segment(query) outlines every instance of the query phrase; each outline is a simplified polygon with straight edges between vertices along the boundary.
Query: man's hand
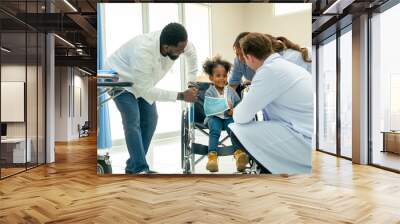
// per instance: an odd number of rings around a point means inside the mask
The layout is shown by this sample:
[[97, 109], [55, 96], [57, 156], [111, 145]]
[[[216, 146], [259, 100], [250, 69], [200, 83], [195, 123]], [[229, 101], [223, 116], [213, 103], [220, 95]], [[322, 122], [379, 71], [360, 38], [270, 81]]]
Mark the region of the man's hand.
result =
[[190, 88], [194, 87], [194, 88], [198, 89], [199, 85], [195, 82], [191, 81], [189, 82], [188, 83], [188, 87]]
[[243, 83], [244, 86], [247, 86], [251, 85], [251, 81], [247, 80], [244, 80]]
[[[186, 102], [196, 102], [197, 100], [198, 90], [195, 88], [190, 88], [181, 93], [183, 97], [181, 98]], [[179, 100], [179, 97], [178, 98]]]

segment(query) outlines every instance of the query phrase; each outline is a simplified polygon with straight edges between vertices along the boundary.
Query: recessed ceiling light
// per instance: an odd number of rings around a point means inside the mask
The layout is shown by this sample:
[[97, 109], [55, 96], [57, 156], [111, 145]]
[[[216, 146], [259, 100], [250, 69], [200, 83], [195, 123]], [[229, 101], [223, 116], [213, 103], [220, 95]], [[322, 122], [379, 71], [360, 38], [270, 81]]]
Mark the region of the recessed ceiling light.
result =
[[78, 67], [78, 71], [79, 70], [84, 73], [90, 76], [93, 75], [87, 71], [82, 69]]
[[78, 12], [78, 11], [68, 0], [64, 0], [64, 1], [73, 11]]
[[74, 48], [75, 48], [75, 45], [74, 45], [70, 42], [60, 36], [56, 34], [53, 35], [68, 45]]
[[1, 49], [0, 47], [1, 51], [3, 51], [7, 53], [10, 53], [12, 51], [4, 47], [1, 47]]

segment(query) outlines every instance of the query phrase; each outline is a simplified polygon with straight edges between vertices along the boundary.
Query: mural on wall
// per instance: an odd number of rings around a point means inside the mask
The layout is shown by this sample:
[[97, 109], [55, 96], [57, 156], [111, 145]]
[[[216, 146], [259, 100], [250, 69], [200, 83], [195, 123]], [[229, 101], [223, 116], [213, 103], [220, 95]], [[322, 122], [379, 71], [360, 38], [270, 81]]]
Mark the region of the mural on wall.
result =
[[[269, 4], [222, 4], [174, 3], [163, 4], [151, 3], [145, 5], [138, 3], [98, 3], [98, 55], [99, 119], [97, 169], [98, 173], [127, 174], [218, 174], [309, 173], [311, 169], [311, 142], [314, 126], [314, 103], [311, 74], [311, 3], [291, 5]], [[264, 80], [262, 75], [263, 69], [259, 69], [269, 58], [279, 58], [270, 62], [276, 70], [283, 68], [285, 72], [285, 83], [278, 72]], [[128, 19], [133, 23], [129, 30], [116, 25]], [[250, 15], [248, 21], [238, 21], [237, 12]], [[291, 101], [281, 101], [280, 94], [298, 102], [297, 106]], [[204, 99], [215, 99], [214, 104], [207, 104], [205, 112]], [[292, 137], [294, 130], [302, 136], [299, 141]], [[250, 49], [266, 49], [262, 56]], [[260, 89], [276, 89], [266, 96]], [[282, 138], [289, 139], [280, 145], [272, 143]], [[303, 80], [291, 86], [286, 84], [298, 78]], [[256, 43], [260, 40], [261, 45], [254, 48], [246, 47]], [[285, 105], [285, 109], [275, 107], [273, 102]], [[252, 55], [259, 63], [252, 63], [248, 55]], [[268, 31], [260, 21], [268, 21]], [[278, 152], [275, 157], [270, 157], [271, 151]], [[233, 18], [221, 23], [220, 18]], [[294, 31], [284, 27], [297, 27]], [[303, 51], [296, 46], [305, 47]], [[279, 43], [281, 48], [275, 48]], [[295, 115], [301, 111], [301, 116]]]

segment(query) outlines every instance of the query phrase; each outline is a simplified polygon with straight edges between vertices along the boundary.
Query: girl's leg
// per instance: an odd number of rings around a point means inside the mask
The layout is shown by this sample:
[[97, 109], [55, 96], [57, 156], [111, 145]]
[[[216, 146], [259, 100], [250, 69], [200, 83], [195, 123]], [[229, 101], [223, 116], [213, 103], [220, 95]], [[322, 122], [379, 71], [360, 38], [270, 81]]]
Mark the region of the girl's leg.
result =
[[206, 168], [208, 170], [211, 172], [217, 172], [218, 168], [217, 149], [220, 136], [223, 126], [223, 120], [217, 117], [210, 117], [208, 122], [209, 132], [209, 141], [208, 156], [208, 160]]
[[215, 117], [210, 117], [208, 121], [209, 135], [209, 145], [208, 152], [213, 152], [211, 151], [217, 152], [217, 149], [219, 140], [223, 126], [223, 121], [221, 118]]

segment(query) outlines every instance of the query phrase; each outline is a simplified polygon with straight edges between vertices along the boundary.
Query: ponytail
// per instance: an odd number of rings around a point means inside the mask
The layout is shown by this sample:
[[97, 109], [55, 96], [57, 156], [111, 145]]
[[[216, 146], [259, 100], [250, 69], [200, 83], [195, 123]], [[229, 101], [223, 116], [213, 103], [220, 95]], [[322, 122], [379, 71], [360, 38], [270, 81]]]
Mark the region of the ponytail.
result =
[[286, 47], [283, 42], [282, 42], [273, 36], [268, 34], [265, 34], [265, 36], [267, 36], [271, 41], [272, 45], [272, 49], [274, 52], [278, 52], [283, 51]]
[[282, 36], [278, 37], [276, 39], [283, 43], [286, 47], [286, 48], [291, 49], [298, 51], [302, 54], [303, 60], [310, 63], [311, 61], [309, 53], [307, 48], [302, 48], [298, 45], [292, 42], [286, 38]]
[[304, 61], [307, 62], [311, 63], [311, 60], [309, 54], [308, 49], [303, 47], [304, 48], [300, 48], [300, 51], [302, 55]]

